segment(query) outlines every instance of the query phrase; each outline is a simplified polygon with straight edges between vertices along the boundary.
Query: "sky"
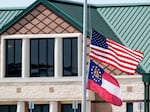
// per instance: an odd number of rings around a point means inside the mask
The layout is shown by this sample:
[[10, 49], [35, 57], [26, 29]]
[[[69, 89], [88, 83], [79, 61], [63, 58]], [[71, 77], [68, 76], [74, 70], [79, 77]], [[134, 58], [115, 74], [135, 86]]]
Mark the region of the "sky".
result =
[[[0, 7], [4, 8], [7, 7], [26, 7], [33, 3], [33, 2], [37, 0], [0, 0]], [[89, 2], [87, 3], [98, 4], [111, 4], [126, 3], [146, 3], [150, 4], [150, 0], [86, 0]], [[84, 2], [84, 0], [67, 0], [69, 1], [73, 1]]]
[[0, 0], [0, 7], [26, 7], [33, 3], [35, 0]]

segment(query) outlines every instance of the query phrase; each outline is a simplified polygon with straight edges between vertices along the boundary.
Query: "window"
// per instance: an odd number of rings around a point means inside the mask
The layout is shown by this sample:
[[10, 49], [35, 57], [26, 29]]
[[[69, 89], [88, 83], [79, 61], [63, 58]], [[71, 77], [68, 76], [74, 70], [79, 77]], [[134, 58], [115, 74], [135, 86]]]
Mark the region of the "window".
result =
[[49, 112], [49, 105], [47, 104], [35, 104], [34, 107], [35, 108], [31, 111], [34, 112]]
[[127, 112], [133, 112], [133, 103], [127, 103]]
[[78, 65], [77, 61], [78, 63], [78, 57], [77, 59], [78, 55], [78, 47], [77, 38], [64, 38], [63, 41], [63, 76], [77, 76], [78, 72]]
[[15, 105], [0, 105], [0, 112], [16, 112], [17, 110], [17, 106]]
[[30, 67], [31, 67], [30, 70], [30, 76], [33, 77], [37, 77], [50, 76], [54, 76], [54, 39], [31, 39], [30, 42], [30, 52], [31, 56], [30, 61], [31, 62]]
[[[81, 67], [82, 59], [81, 61], [82, 50], [81, 45], [82, 47], [82, 35], [79, 33], [71, 33], [66, 34], [52, 34], [32, 35], [13, 35], [7, 36], [4, 35], [0, 38], [2, 38], [1, 46], [1, 54], [2, 64], [6, 66], [1, 66], [1, 76], [4, 77], [54, 77], [54, 70], [56, 73], [56, 77], [59, 76], [76, 76], [81, 75]], [[54, 56], [56, 52], [59, 56]], [[57, 66], [55, 66], [54, 67], [55, 61]], [[59, 42], [58, 37], [61, 38]], [[60, 53], [57, 51], [62, 50]], [[55, 43], [55, 39], [56, 41], [56, 46]]]
[[[73, 107], [72, 109], [72, 104], [62, 104], [61, 107], [61, 112], [74, 112]], [[81, 112], [81, 104], [78, 104], [78, 110], [77, 108], [76, 112]]]
[[11, 40], [6, 40], [6, 77], [21, 77], [21, 70], [22, 66], [21, 68], [22, 62], [22, 40], [17, 40], [9, 39]]

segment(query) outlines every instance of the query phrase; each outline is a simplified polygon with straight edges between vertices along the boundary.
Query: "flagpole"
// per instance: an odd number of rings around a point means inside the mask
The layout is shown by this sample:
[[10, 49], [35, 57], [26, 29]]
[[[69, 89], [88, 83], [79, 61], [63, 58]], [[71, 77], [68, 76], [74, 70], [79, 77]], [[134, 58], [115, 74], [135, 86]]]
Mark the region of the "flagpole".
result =
[[84, 1], [83, 17], [83, 55], [82, 68], [83, 66], [82, 73], [82, 112], [86, 112], [86, 60], [87, 62], [86, 57], [86, 46], [87, 32], [87, 0]]

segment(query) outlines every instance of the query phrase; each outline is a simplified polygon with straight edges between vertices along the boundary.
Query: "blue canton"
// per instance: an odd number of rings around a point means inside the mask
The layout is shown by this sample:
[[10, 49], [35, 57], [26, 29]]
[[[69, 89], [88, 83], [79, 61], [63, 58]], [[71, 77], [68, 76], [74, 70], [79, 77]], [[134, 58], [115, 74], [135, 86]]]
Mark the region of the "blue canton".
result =
[[93, 29], [92, 28], [92, 33], [91, 44], [93, 45], [107, 49], [108, 48], [108, 44], [106, 42], [106, 37], [105, 37], [98, 32]]
[[88, 78], [92, 80], [96, 83], [101, 86], [102, 82], [102, 76], [104, 72], [105, 71], [101, 68], [91, 60], [90, 61], [90, 65]]

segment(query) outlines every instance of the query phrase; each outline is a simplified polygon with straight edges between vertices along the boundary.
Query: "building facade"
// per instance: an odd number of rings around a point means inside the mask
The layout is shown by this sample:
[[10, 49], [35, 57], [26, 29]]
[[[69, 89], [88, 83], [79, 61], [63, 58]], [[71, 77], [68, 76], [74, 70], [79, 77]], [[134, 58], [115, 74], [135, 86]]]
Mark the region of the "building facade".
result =
[[[73, 112], [75, 108], [77, 112], [81, 112], [82, 88], [82, 38], [83, 40], [82, 31], [82, 21], [81, 23], [82, 18], [76, 14], [71, 15], [72, 11], [66, 9], [72, 8], [76, 11], [82, 11], [82, 6], [73, 3], [61, 2], [53, 2], [45, 0], [39, 0], [34, 3], [26, 9], [21, 9], [19, 13], [8, 22], [4, 23], [1, 28], [0, 53], [0, 112], [31, 112], [31, 108], [33, 112]], [[107, 72], [115, 76], [115, 78], [119, 81], [121, 88], [122, 92], [123, 104], [120, 108], [109, 104], [105, 102], [94, 93], [87, 90], [86, 100], [86, 112], [143, 112], [144, 108], [143, 106], [144, 98], [144, 86], [142, 81], [142, 77], [138, 69], [135, 75], [131, 76], [113, 68], [107, 64], [101, 63], [101, 65], [105, 70]], [[98, 21], [102, 19], [100, 24], [104, 26], [103, 29], [93, 22], [95, 26], [94, 27], [103, 33], [107, 36], [114, 37], [114, 40], [120, 43], [121, 41], [117, 37], [118, 35], [116, 30], [115, 34], [112, 27], [105, 16], [107, 11], [107, 6], [105, 10], [105, 8], [93, 7], [91, 9], [93, 15], [99, 17], [94, 20]], [[88, 58], [90, 39], [90, 35], [87, 38], [87, 70], [88, 66], [89, 56]], [[132, 7], [127, 10], [134, 10], [138, 7]], [[11, 11], [9, 14], [5, 13], [7, 17], [11, 15]], [[149, 6], [141, 6], [144, 7], [149, 8]], [[2, 12], [6, 12], [3, 9]], [[69, 12], [64, 12], [67, 10]]]

